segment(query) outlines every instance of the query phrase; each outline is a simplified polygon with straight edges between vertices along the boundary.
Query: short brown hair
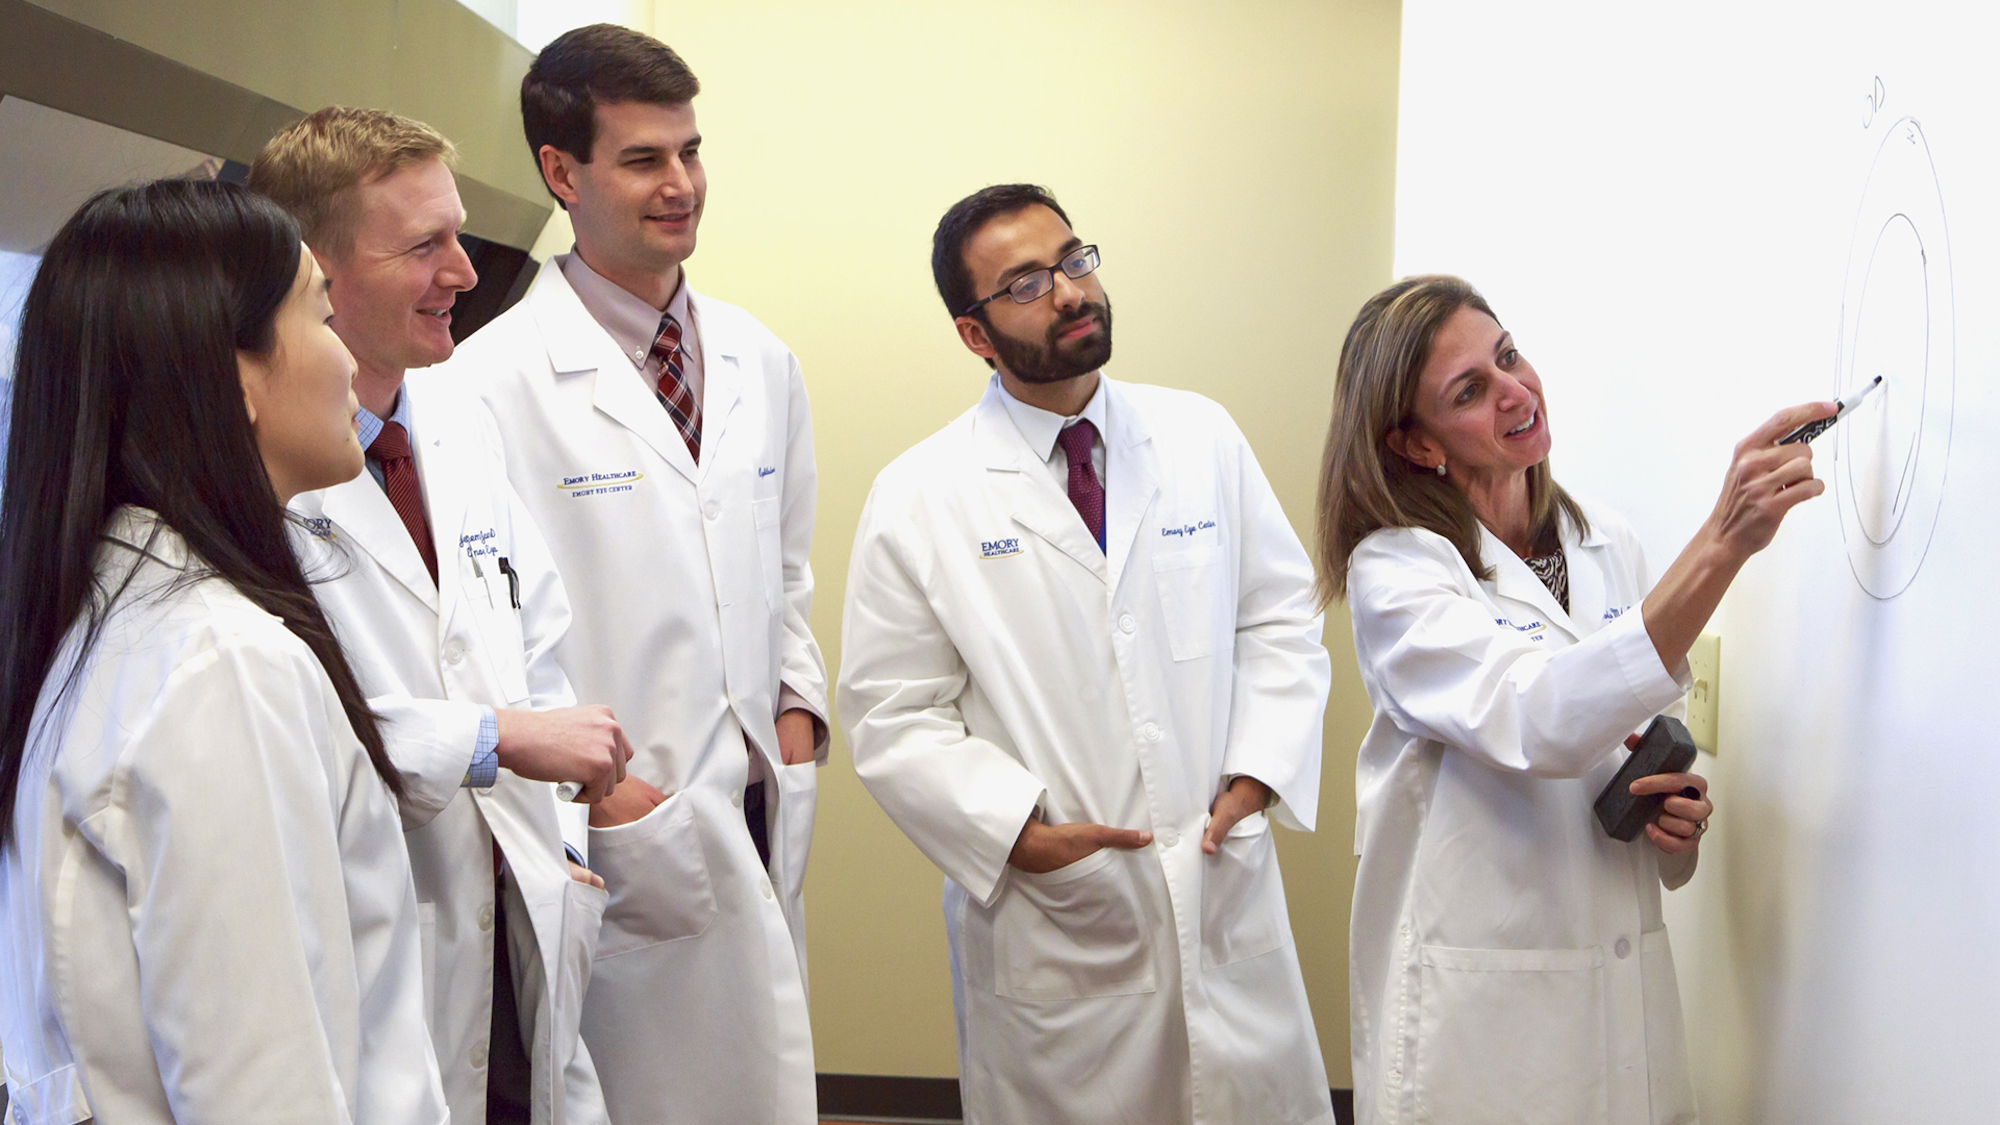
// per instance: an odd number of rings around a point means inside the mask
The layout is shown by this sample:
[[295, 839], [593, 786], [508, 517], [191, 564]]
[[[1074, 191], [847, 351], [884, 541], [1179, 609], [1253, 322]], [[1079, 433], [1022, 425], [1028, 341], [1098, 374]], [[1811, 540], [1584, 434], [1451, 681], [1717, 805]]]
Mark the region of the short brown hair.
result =
[[307, 244], [342, 255], [351, 249], [354, 230], [353, 189], [432, 158], [454, 165], [457, 151], [448, 139], [424, 123], [388, 111], [329, 106], [295, 122], [269, 140], [250, 167], [248, 186], [278, 202], [298, 220]]
[[539, 52], [523, 79], [520, 94], [524, 131], [539, 176], [541, 147], [549, 145], [587, 164], [595, 141], [595, 105], [627, 102], [666, 106], [687, 103], [700, 93], [699, 81], [677, 52], [654, 38], [620, 25], [602, 23], [575, 29], [558, 37]]
[[[1475, 576], [1490, 580], [1494, 569], [1482, 559], [1480, 524], [1470, 502], [1456, 486], [1394, 453], [1387, 444], [1389, 431], [1411, 426], [1420, 377], [1439, 329], [1460, 309], [1470, 307], [1499, 321], [1482, 295], [1466, 281], [1449, 275], [1421, 275], [1400, 280], [1366, 301], [1348, 332], [1338, 361], [1332, 418], [1324, 451], [1318, 495], [1318, 603], [1322, 606], [1345, 598], [1351, 553], [1366, 536], [1381, 528], [1415, 527], [1433, 531], [1452, 543]], [[1537, 551], [1545, 554], [1559, 545], [1560, 519], [1566, 516], [1579, 533], [1588, 531], [1582, 508], [1554, 481], [1547, 458], [1528, 470], [1531, 537]]]

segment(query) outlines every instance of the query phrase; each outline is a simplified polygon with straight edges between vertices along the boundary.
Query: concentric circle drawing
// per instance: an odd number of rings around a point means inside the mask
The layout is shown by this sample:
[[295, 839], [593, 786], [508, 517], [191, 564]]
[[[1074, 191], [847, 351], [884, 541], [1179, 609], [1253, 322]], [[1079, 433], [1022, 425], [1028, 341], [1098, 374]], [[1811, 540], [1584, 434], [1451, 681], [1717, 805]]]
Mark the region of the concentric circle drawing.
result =
[[1892, 598], [1907, 589], [1921, 567], [1935, 529], [1944, 490], [1954, 403], [1955, 343], [1951, 257], [1942, 196], [1921, 124], [1906, 116], [1888, 128], [1871, 167], [1850, 246], [1841, 311], [1836, 395], [1846, 398], [1880, 375], [1884, 385], [1834, 429], [1834, 480], [1845, 550], [1855, 577], [1865, 591], [1878, 599]]

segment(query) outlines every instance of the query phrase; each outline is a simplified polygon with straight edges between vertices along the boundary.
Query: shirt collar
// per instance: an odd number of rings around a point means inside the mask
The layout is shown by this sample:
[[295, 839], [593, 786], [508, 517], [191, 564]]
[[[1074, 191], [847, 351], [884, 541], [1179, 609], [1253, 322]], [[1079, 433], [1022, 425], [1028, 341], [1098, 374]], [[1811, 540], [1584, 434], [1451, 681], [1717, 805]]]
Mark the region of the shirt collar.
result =
[[[557, 256], [556, 260], [563, 276], [593, 319], [609, 334], [621, 351], [636, 367], [643, 368], [659, 329], [662, 311], [594, 271], [573, 248], [570, 253]], [[683, 265], [679, 284], [666, 309], [682, 327], [684, 341], [691, 328], [689, 317], [689, 288], [686, 270]]]
[[1061, 431], [1080, 419], [1090, 421], [1096, 429], [1100, 441], [1107, 432], [1107, 408], [1104, 378], [1100, 372], [1095, 392], [1079, 414], [1065, 417], [1022, 402], [1009, 393], [997, 372], [991, 378], [992, 384], [1000, 389], [1002, 402], [1022, 435], [1032, 450], [1046, 462], [1051, 460]]
[[399, 386], [394, 407], [387, 419], [379, 418], [363, 406], [357, 409], [358, 439], [364, 451], [368, 450], [380, 434], [387, 420], [401, 424], [414, 449], [415, 441], [411, 426], [411, 421], [407, 396]]

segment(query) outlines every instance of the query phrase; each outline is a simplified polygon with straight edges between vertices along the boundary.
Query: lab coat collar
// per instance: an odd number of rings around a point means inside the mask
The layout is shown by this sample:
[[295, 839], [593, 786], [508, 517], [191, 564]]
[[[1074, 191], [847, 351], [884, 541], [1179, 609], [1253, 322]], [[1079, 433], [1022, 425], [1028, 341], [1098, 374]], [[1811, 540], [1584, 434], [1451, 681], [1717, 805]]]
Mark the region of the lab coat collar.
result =
[[1090, 421], [1109, 451], [1111, 438], [1107, 421], [1106, 385], [1108, 381], [1100, 375], [1095, 392], [1077, 416], [1065, 417], [1023, 402], [1006, 391], [998, 375], [990, 376], [990, 386], [999, 390], [1001, 400], [1031, 452], [1046, 464], [1052, 457], [1061, 432], [1075, 419]]
[[445, 580], [455, 572], [458, 526], [463, 508], [462, 496], [449, 471], [449, 458], [436, 454], [445, 441], [450, 419], [425, 414], [406, 380], [396, 412], [408, 418], [414, 456], [439, 565], [439, 582], [433, 583], [419, 551], [383, 489], [368, 472], [321, 492], [320, 508], [350, 539], [428, 608], [441, 616], [440, 587], [456, 586]]
[[[974, 443], [981, 463], [992, 473], [1005, 474], [1009, 516], [1109, 585], [1108, 552], [1100, 549], [1065, 492], [1057, 488], [1046, 469], [1046, 459], [1039, 460], [1011, 416], [995, 378], [974, 411]], [[1112, 472], [1107, 456], [1107, 476]]]
[[[661, 403], [612, 337], [589, 313], [562, 272], [563, 255], [546, 261], [525, 299], [545, 343], [552, 370], [559, 378], [594, 373], [593, 405], [639, 437], [662, 459], [691, 481], [697, 481], [708, 457], [698, 467]], [[736, 345], [727, 340], [725, 327], [703, 319], [700, 294], [688, 293], [693, 316], [698, 320], [704, 367], [703, 448], [712, 450], [726, 427], [726, 421], [740, 395]]]
[[186, 569], [191, 554], [183, 538], [152, 509], [128, 503], [120, 505], [107, 520], [101, 538], [129, 547], [136, 556], [152, 559], [171, 570]]
[[1568, 568], [1570, 609], [1566, 612], [1543, 583], [1513, 551], [1482, 525], [1481, 544], [1482, 558], [1493, 567], [1495, 594], [1534, 606], [1547, 622], [1578, 641], [1601, 627], [1607, 607], [1601, 553], [1608, 539], [1593, 527], [1589, 535], [1579, 537], [1567, 519], [1561, 520], [1561, 540]]

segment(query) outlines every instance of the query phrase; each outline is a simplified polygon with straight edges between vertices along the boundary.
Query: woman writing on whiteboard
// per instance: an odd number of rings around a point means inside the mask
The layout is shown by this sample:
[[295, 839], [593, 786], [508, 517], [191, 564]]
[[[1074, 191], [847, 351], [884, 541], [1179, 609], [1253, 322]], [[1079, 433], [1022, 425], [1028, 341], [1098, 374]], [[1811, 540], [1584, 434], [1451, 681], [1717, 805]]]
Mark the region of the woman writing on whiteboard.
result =
[[1343, 346], [1318, 500], [1322, 599], [1348, 602], [1361, 674], [1376, 713], [1357, 764], [1359, 862], [1352, 920], [1352, 1042], [1358, 1121], [1670, 1123], [1695, 1120], [1675, 980], [1659, 895], [1691, 878], [1710, 806], [1701, 776], [1667, 773], [1638, 781], [1633, 792], [1671, 794], [1642, 839], [1621, 844], [1598, 827], [1592, 803], [1625, 757], [1620, 744], [1660, 712], [1677, 708], [1687, 685], [1686, 654], [1739, 568], [1770, 541], [1787, 510], [1824, 490], [1812, 476], [1809, 446], [1774, 444], [1789, 428], [1832, 412], [1832, 404], [1806, 404], [1780, 413], [1739, 445], [1712, 515], [1656, 585], [1650, 584], [1636, 536], [1614, 512], [1572, 498], [1550, 476], [1550, 428], [1541, 381], [1478, 292], [1456, 277], [1406, 278], [1365, 303]]
[[231, 184], [166, 181], [99, 194], [52, 240], [26, 300], [17, 360], [5, 496], [0, 498], [0, 997], [0, 1033], [12, 1113], [29, 1122], [295, 1122], [439, 1125], [447, 1115], [423, 1018], [420, 933], [390, 771], [375, 723], [289, 546], [283, 507], [292, 494], [349, 480], [364, 467], [353, 424], [353, 361], [331, 329], [326, 282], [282, 209]]

